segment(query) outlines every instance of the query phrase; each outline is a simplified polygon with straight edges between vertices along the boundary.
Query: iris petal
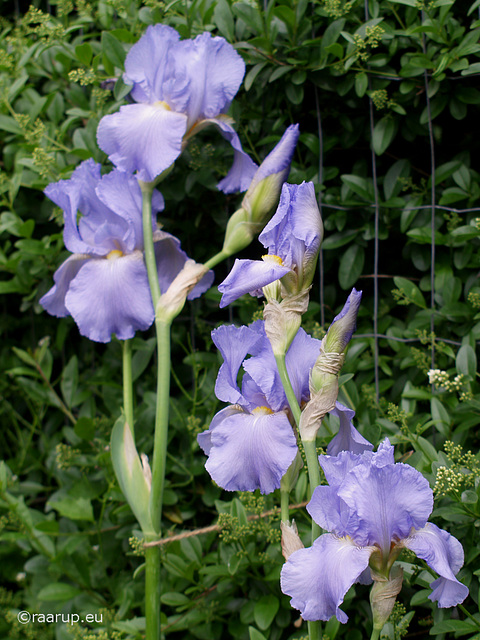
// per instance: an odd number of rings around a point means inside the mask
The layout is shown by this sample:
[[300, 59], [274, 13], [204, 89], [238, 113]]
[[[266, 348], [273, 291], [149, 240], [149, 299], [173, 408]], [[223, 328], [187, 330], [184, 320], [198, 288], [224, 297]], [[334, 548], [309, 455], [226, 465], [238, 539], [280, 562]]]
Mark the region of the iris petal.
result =
[[91, 257], [83, 254], [74, 254], [64, 261], [54, 273], [54, 285], [45, 295], [40, 298], [39, 302], [47, 312], [56, 317], [64, 317], [71, 314], [65, 306], [65, 297], [71, 282], [85, 263]]
[[156, 104], [132, 104], [120, 107], [119, 112], [103, 117], [97, 130], [97, 138], [100, 148], [108, 155], [110, 160], [120, 169], [127, 172], [138, 171], [138, 178], [143, 181], [151, 182], [166, 169], [171, 166], [180, 154], [182, 149], [182, 138], [186, 131], [187, 119], [185, 115]]
[[250, 327], [243, 326], [238, 328], [233, 325], [223, 325], [212, 332], [212, 340], [219, 350], [223, 358], [224, 362], [220, 368], [217, 378], [215, 388], [215, 394], [219, 399], [233, 404], [240, 403], [244, 400], [237, 383], [237, 376], [241, 365], [246, 356], [261, 338], [260, 334]]
[[428, 482], [418, 471], [408, 465], [399, 463], [378, 467], [371, 463], [361, 462], [348, 473], [337, 494], [343, 499], [356, 515], [357, 523], [350, 533], [357, 543], [363, 546], [377, 543], [388, 556], [391, 540], [399, 540], [408, 536], [412, 528], [419, 529], [424, 527], [433, 507], [433, 494]]
[[468, 588], [457, 580], [455, 576], [463, 565], [464, 557], [462, 545], [455, 537], [430, 522], [423, 529], [416, 531], [403, 541], [402, 545], [415, 552], [417, 556], [423, 559], [440, 577], [431, 583], [432, 592], [429, 598], [433, 601], [438, 601], [438, 607], [452, 607], [462, 602], [468, 596]]
[[373, 449], [373, 445], [364, 438], [353, 425], [352, 420], [355, 415], [355, 412], [337, 401], [335, 408], [329, 413], [338, 417], [340, 421], [338, 432], [330, 442], [327, 448], [327, 454], [331, 456], [336, 456], [342, 451], [350, 451], [353, 453], [363, 453], [364, 451]]
[[225, 119], [219, 118], [215, 118], [203, 122], [209, 122], [219, 128], [221, 134], [231, 145], [234, 150], [234, 158], [233, 163], [226, 177], [221, 180], [217, 185], [218, 189], [225, 193], [245, 192], [249, 187], [258, 167], [243, 149], [238, 135], [229, 123]]
[[327, 620], [335, 615], [340, 622], [345, 623], [348, 619], [347, 615], [339, 608], [349, 588], [356, 582], [363, 571], [367, 568], [372, 549], [368, 547], [360, 548], [354, 545], [349, 538], [338, 538], [330, 534], [322, 534], [314, 543], [312, 547], [298, 550], [291, 555], [282, 569], [281, 576], [281, 587], [283, 592], [291, 597], [291, 606], [299, 610], [304, 620]]
[[280, 487], [280, 481], [295, 457], [297, 452], [296, 440], [291, 426], [285, 413], [264, 413], [253, 414], [245, 413], [239, 409], [237, 413], [224, 414], [225, 418], [211, 432], [211, 445], [209, 457], [205, 466], [213, 479], [218, 485], [229, 491], [253, 491], [258, 488], [265, 495]]
[[131, 254], [111, 260], [105, 259], [90, 260], [85, 263], [71, 283], [65, 298], [65, 305], [77, 324], [81, 334], [97, 342], [109, 342], [113, 333], [121, 340], [132, 338], [137, 330], [144, 330], [152, 324], [154, 315], [147, 275], [142, 252], [136, 251]]
[[233, 267], [226, 279], [218, 286], [219, 291], [223, 294], [219, 307], [223, 308], [243, 295], [247, 293], [258, 296], [262, 295], [262, 288], [267, 285], [279, 279], [288, 273], [290, 269], [273, 261], [249, 260], [236, 259]]

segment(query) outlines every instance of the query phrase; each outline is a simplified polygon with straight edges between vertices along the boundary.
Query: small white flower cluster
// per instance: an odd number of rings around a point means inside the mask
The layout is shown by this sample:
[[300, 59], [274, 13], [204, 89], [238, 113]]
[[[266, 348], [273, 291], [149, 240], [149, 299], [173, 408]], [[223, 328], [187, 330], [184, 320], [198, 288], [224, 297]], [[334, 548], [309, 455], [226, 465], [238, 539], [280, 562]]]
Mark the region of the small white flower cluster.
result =
[[463, 374], [457, 374], [451, 381], [449, 374], [445, 371], [438, 369], [432, 369], [428, 371], [429, 384], [435, 384], [440, 387], [442, 387], [447, 391], [460, 391], [462, 386], [464, 383], [464, 378]]

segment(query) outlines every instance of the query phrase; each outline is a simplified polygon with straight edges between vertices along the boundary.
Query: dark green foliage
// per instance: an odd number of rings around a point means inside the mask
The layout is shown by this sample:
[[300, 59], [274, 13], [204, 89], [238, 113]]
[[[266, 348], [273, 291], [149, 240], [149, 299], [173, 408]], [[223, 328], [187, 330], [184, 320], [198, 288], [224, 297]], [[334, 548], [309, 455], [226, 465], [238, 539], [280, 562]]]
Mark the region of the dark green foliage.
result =
[[[431, 573], [410, 554], [401, 557], [406, 579], [394, 615], [384, 629], [385, 637], [480, 637], [478, 610], [480, 390], [477, 381], [477, 343], [480, 338], [480, 223], [478, 158], [480, 139], [480, 33], [479, 4], [456, 0], [323, 1], [291, 0], [201, 0], [174, 2], [123, 0], [60, 0], [23, 9], [4, 3], [0, 43], [0, 293], [2, 297], [0, 480], [1, 638], [50, 640], [142, 638], [143, 574], [140, 532], [115, 480], [109, 453], [110, 431], [121, 410], [121, 344], [96, 345], [80, 337], [73, 320], [48, 317], [37, 301], [52, 286], [52, 274], [64, 258], [61, 214], [41, 193], [47, 183], [68, 177], [79, 162], [88, 157], [109, 164], [95, 143], [98, 120], [123, 104], [129, 90], [121, 79], [126, 52], [151, 23], [165, 22], [188, 38], [208, 29], [232, 42], [248, 64], [244, 84], [231, 109], [245, 149], [260, 161], [291, 123], [299, 122], [302, 131], [289, 181], [313, 180], [320, 198], [325, 228], [321, 273], [314, 287], [305, 329], [321, 336], [353, 286], [364, 291], [356, 336], [352, 341], [342, 373], [340, 399], [356, 409], [356, 426], [375, 444], [388, 435], [400, 458], [426, 475], [435, 491], [434, 521], [462, 540], [466, 562], [458, 577], [471, 588], [465, 611], [438, 610], [428, 599]], [[220, 312], [216, 287], [204, 298], [188, 305], [174, 326], [170, 439], [163, 520], [165, 537], [218, 524], [220, 528], [164, 544], [162, 548], [162, 612], [166, 637], [186, 639], [283, 640], [306, 637], [307, 629], [280, 590], [277, 497], [233, 496], [212, 485], [195, 438], [221, 407], [213, 392], [220, 359], [211, 344], [210, 330], [223, 321], [249, 322], [262, 305], [255, 299], [243, 300]], [[218, 194], [214, 185], [228, 169], [231, 152], [217, 135], [207, 131], [191, 143], [162, 189], [167, 205], [160, 218], [166, 230], [180, 237], [184, 249], [200, 263], [221, 249], [225, 224], [240, 198]], [[133, 340], [138, 451], [150, 453], [155, 405], [154, 339], [149, 331]], [[351, 619], [345, 626], [332, 619], [321, 628], [325, 638], [365, 639], [371, 632], [367, 587], [355, 585], [343, 603]], [[86, 626], [16, 622], [19, 610], [43, 613], [96, 613], [103, 621]], [[306, 476], [303, 471], [291, 500], [300, 504], [307, 499]], [[309, 524], [303, 509], [291, 511], [307, 544]], [[335, 427], [334, 418], [322, 425], [318, 445], [325, 448]], [[260, 257], [263, 247], [254, 242], [243, 256]], [[218, 285], [232, 265], [220, 265], [215, 278]], [[429, 383], [428, 370], [439, 369], [434, 387]]]

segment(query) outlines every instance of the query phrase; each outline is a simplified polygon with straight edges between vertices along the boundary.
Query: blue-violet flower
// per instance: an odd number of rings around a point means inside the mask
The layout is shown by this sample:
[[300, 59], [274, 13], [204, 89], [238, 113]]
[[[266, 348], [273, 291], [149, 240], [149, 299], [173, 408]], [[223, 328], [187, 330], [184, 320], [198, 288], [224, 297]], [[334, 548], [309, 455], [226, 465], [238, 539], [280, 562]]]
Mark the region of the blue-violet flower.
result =
[[[215, 482], [226, 490], [252, 491], [259, 488], [262, 493], [269, 493], [280, 487], [280, 482], [297, 454], [296, 440], [288, 415], [288, 404], [277, 369], [271, 346], [266, 336], [263, 321], [257, 321], [248, 327], [222, 326], [212, 332], [212, 337], [224, 360], [217, 378], [215, 391], [218, 398], [232, 404], [216, 414], [208, 430], [198, 435], [198, 442], [208, 457], [206, 468]], [[320, 341], [310, 337], [301, 328], [286, 355], [286, 365], [293, 388], [299, 404], [308, 399], [308, 377], [319, 350]], [[237, 375], [242, 364], [245, 371], [240, 388], [237, 383]]]
[[438, 607], [452, 607], [462, 602], [468, 594], [468, 588], [455, 578], [463, 563], [464, 555], [461, 543], [446, 531], [427, 521], [433, 507], [433, 493], [426, 479], [416, 470], [407, 464], [395, 463], [393, 447], [386, 438], [375, 453], [367, 451], [359, 455], [344, 451], [335, 457], [322, 455], [319, 459], [329, 485], [316, 488], [307, 509], [314, 520], [329, 533], [322, 534], [310, 548], [295, 551], [283, 567], [281, 577], [282, 591], [291, 597], [292, 606], [300, 610], [304, 620], [326, 620], [335, 615], [340, 622], [345, 623], [349, 617], [339, 608], [348, 589], [356, 582], [368, 583], [370, 568], [374, 577], [388, 580], [393, 563], [403, 548], [409, 549], [426, 562], [440, 577], [431, 583], [432, 592], [429, 598], [438, 602]]
[[[64, 211], [64, 240], [66, 248], [73, 253], [54, 273], [54, 287], [40, 299], [40, 304], [51, 314], [58, 317], [71, 315], [77, 324], [81, 334], [96, 342], [109, 342], [112, 334], [123, 340], [133, 337], [135, 330], [146, 330], [154, 321], [154, 312], [143, 253], [142, 196], [137, 180], [131, 175], [117, 169], [101, 177], [101, 166], [90, 159], [81, 163], [69, 179], [50, 184], [45, 190], [46, 195]], [[152, 224], [160, 289], [164, 293], [189, 258], [180, 248], [179, 239], [157, 228], [154, 214], [164, 208], [163, 196], [154, 190], [152, 203], [153, 209]], [[188, 295], [189, 300], [197, 297], [209, 287], [213, 279], [213, 273], [209, 272]]]
[[242, 149], [239, 137], [231, 125], [231, 119], [225, 115], [243, 79], [245, 68], [242, 58], [226, 40], [206, 32], [191, 40], [180, 41], [177, 31], [166, 25], [157, 24], [148, 27], [146, 32], [130, 50], [125, 61], [124, 82], [134, 85], [130, 94], [136, 104], [123, 105], [118, 112], [104, 117], [100, 122], [97, 133], [98, 144], [118, 168], [128, 172], [138, 172], [137, 178], [145, 182], [152, 182], [175, 162], [191, 136], [210, 124], [215, 125], [234, 150], [234, 160], [231, 170], [218, 186], [225, 193], [247, 190], [257, 166]]

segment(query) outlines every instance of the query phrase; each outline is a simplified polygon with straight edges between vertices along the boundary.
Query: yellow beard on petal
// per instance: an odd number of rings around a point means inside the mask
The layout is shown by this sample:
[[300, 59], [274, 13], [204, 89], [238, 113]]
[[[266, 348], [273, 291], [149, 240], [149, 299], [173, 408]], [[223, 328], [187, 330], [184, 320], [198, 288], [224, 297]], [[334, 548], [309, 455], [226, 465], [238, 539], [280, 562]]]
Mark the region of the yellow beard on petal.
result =
[[283, 264], [282, 258], [274, 254], [267, 254], [262, 256], [262, 260], [266, 262], [274, 262], [282, 266]]
[[123, 256], [124, 255], [122, 251], [118, 250], [112, 250], [107, 254], [106, 258], [110, 260], [114, 260], [119, 258]]
[[253, 409], [252, 414], [257, 415], [264, 415], [273, 414], [273, 411], [269, 408], [265, 406], [260, 406], [262, 407], [257, 407]]

